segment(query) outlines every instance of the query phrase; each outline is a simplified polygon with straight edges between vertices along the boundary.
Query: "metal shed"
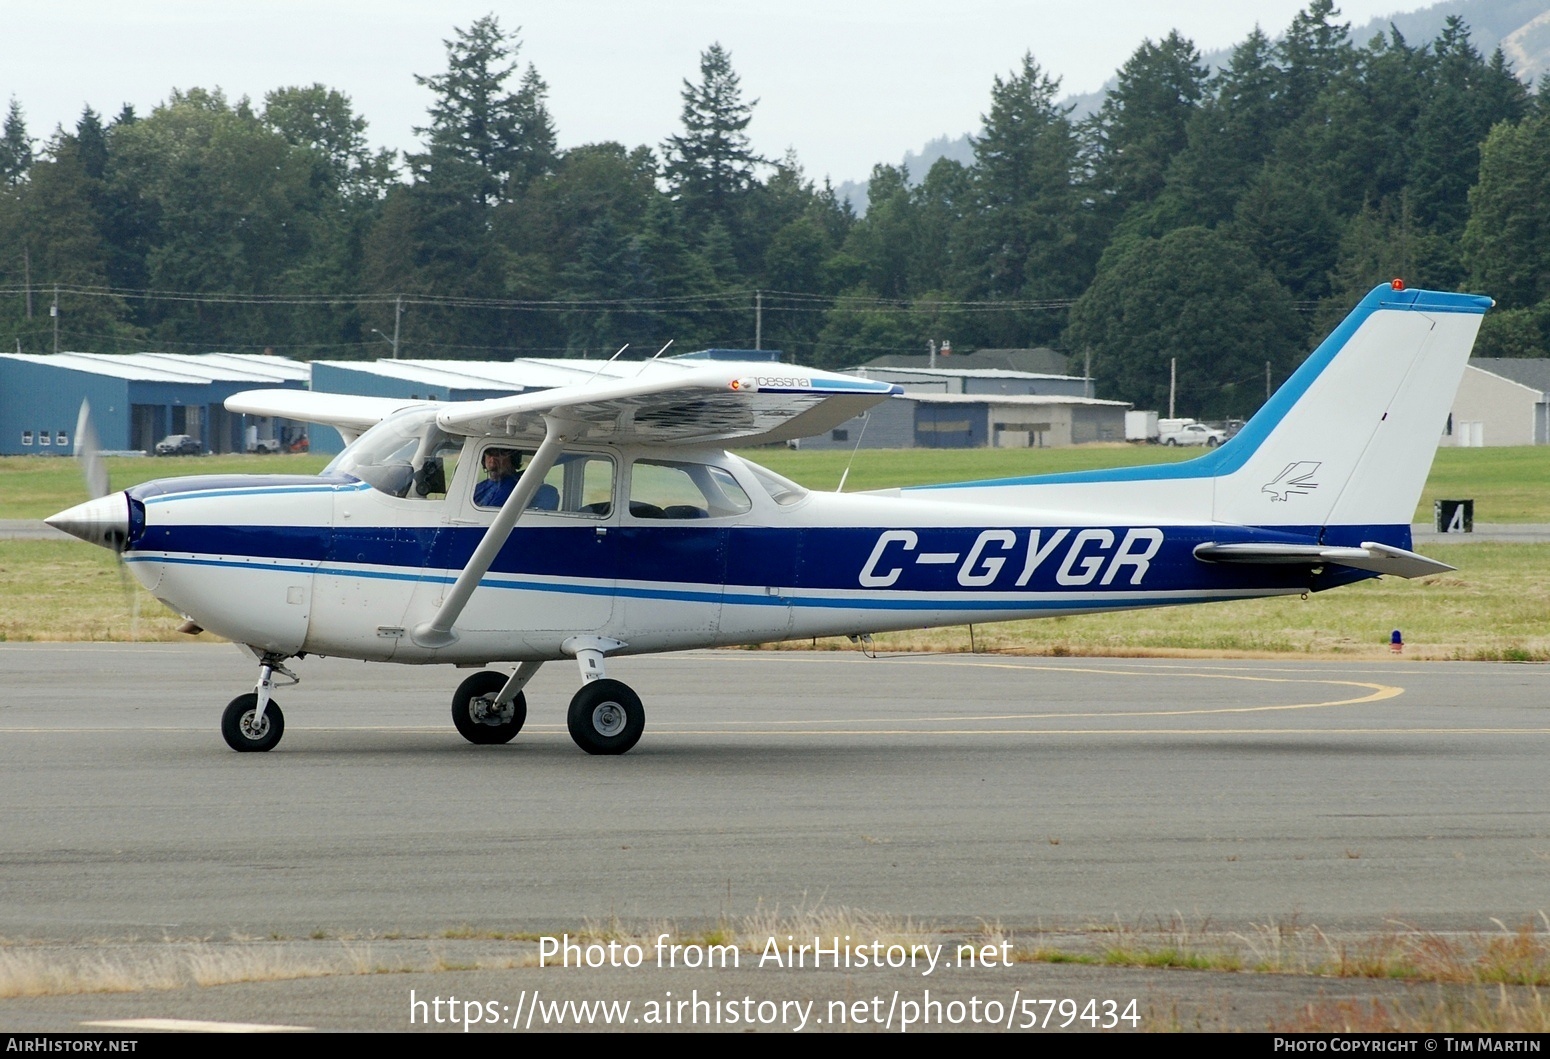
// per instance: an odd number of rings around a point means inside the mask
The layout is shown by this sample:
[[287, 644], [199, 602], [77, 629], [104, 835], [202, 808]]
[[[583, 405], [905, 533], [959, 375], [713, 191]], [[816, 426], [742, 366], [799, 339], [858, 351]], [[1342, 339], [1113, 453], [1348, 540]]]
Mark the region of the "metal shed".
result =
[[[0, 354], [0, 455], [43, 454], [70, 455], [81, 401], [89, 398], [98, 437], [106, 450], [148, 452], [166, 434], [187, 434], [199, 439], [208, 452], [245, 451], [248, 427], [261, 428], [225, 411], [224, 400], [233, 393], [256, 388], [306, 388], [308, 365], [276, 356], [214, 353], [193, 355], [150, 353], [114, 355], [69, 352], [49, 355]], [[265, 438], [274, 436], [275, 424], [264, 423]]]

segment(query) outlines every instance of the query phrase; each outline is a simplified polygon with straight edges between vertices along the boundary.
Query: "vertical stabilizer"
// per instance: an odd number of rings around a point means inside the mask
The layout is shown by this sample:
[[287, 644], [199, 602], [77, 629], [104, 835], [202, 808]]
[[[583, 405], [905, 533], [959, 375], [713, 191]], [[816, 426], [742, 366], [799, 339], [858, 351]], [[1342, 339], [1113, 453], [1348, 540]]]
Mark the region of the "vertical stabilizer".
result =
[[1262, 526], [1351, 526], [1408, 525], [1423, 488], [1448, 413], [1485, 310], [1493, 303], [1486, 297], [1382, 287], [1371, 292], [1232, 441], [1215, 455], [1221, 462], [1215, 489], [1215, 521]]
[[1359, 527], [1403, 527], [1381, 537], [1407, 548], [1410, 523], [1484, 312], [1494, 303], [1482, 296], [1397, 288], [1387, 284], [1370, 292], [1233, 438], [1208, 454], [1179, 463], [978, 481], [908, 490], [959, 502], [1023, 505], [1113, 519], [1201, 521], [1290, 530], [1315, 537], [1330, 527], [1352, 527], [1332, 537], [1365, 540]]

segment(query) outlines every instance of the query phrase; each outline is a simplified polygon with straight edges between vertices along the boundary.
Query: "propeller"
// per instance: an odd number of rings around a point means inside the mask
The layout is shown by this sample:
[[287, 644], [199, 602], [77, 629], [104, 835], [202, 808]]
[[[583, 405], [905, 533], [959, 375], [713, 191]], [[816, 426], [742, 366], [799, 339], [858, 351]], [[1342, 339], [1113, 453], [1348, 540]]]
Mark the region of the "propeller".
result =
[[75, 434], [74, 454], [81, 466], [89, 497], [94, 500], [105, 496], [110, 490], [110, 480], [105, 461], [101, 454], [101, 444], [93, 423], [89, 399], [83, 399], [78, 416]]
[[108, 549], [114, 553], [119, 576], [131, 615], [130, 639], [137, 639], [140, 601], [123, 559], [129, 536], [129, 512], [127, 496], [123, 492], [113, 493], [101, 444], [92, 419], [89, 399], [83, 399], [76, 424], [74, 454], [80, 465], [89, 498], [86, 502], [46, 518], [46, 524], [81, 539]]

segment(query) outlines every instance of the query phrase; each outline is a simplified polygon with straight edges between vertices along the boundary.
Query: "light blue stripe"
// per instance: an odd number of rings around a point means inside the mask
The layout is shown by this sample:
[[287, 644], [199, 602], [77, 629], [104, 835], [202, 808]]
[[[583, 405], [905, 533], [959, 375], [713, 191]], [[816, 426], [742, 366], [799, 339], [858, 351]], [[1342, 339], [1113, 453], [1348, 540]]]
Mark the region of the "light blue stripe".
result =
[[[1090, 597], [1080, 600], [961, 600], [818, 597], [725, 596], [716, 592], [600, 586], [481, 579], [480, 586], [487, 588], [683, 602], [726, 603], [737, 605], [786, 606], [809, 609], [843, 609], [887, 611], [922, 611], [941, 610], [962, 612], [1035, 611], [1070, 609], [1116, 609], [1224, 601], [1246, 598], [1238, 594], [1216, 594], [1125, 597]], [[456, 579], [448, 576], [274, 564], [251, 561], [138, 556], [125, 558], [126, 562], [222, 567], [428, 583], [451, 584]]]
[[143, 503], [149, 505], [188, 499], [199, 499], [228, 496], [249, 496], [312, 493], [329, 493], [337, 491], [359, 491], [369, 489], [369, 484], [362, 482], [355, 485], [342, 486], [330, 484], [307, 485], [255, 488], [237, 488], [184, 492], [180, 493], [162, 494], [145, 499]]

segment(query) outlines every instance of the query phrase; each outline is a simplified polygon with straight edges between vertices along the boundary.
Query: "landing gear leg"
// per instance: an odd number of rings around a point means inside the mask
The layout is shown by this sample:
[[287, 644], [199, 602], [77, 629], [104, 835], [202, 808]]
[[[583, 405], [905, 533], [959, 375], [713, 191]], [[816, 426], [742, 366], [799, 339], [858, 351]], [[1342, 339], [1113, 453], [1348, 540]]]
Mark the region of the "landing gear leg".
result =
[[584, 683], [571, 701], [568, 713], [568, 727], [573, 739], [582, 750], [594, 755], [619, 755], [627, 752], [638, 742], [644, 730], [645, 716], [641, 701], [634, 691], [621, 682], [605, 677], [604, 652], [625, 646], [622, 642], [597, 638], [577, 638], [566, 643], [564, 648], [576, 657]]
[[521, 690], [543, 663], [536, 661], [522, 663], [510, 679], [497, 672], [489, 671], [474, 674], [461, 684], [453, 698], [452, 715], [456, 728], [469, 742], [482, 745], [504, 744], [516, 736], [525, 722], [527, 711], [525, 696]]
[[284, 732], [284, 717], [272, 695], [275, 672], [289, 679], [287, 686], [299, 683], [299, 677], [283, 665], [285, 656], [272, 653], [261, 655], [259, 679], [254, 693], [239, 696], [228, 704], [222, 717], [222, 734], [230, 747], [239, 752], [265, 752], [277, 745]]

